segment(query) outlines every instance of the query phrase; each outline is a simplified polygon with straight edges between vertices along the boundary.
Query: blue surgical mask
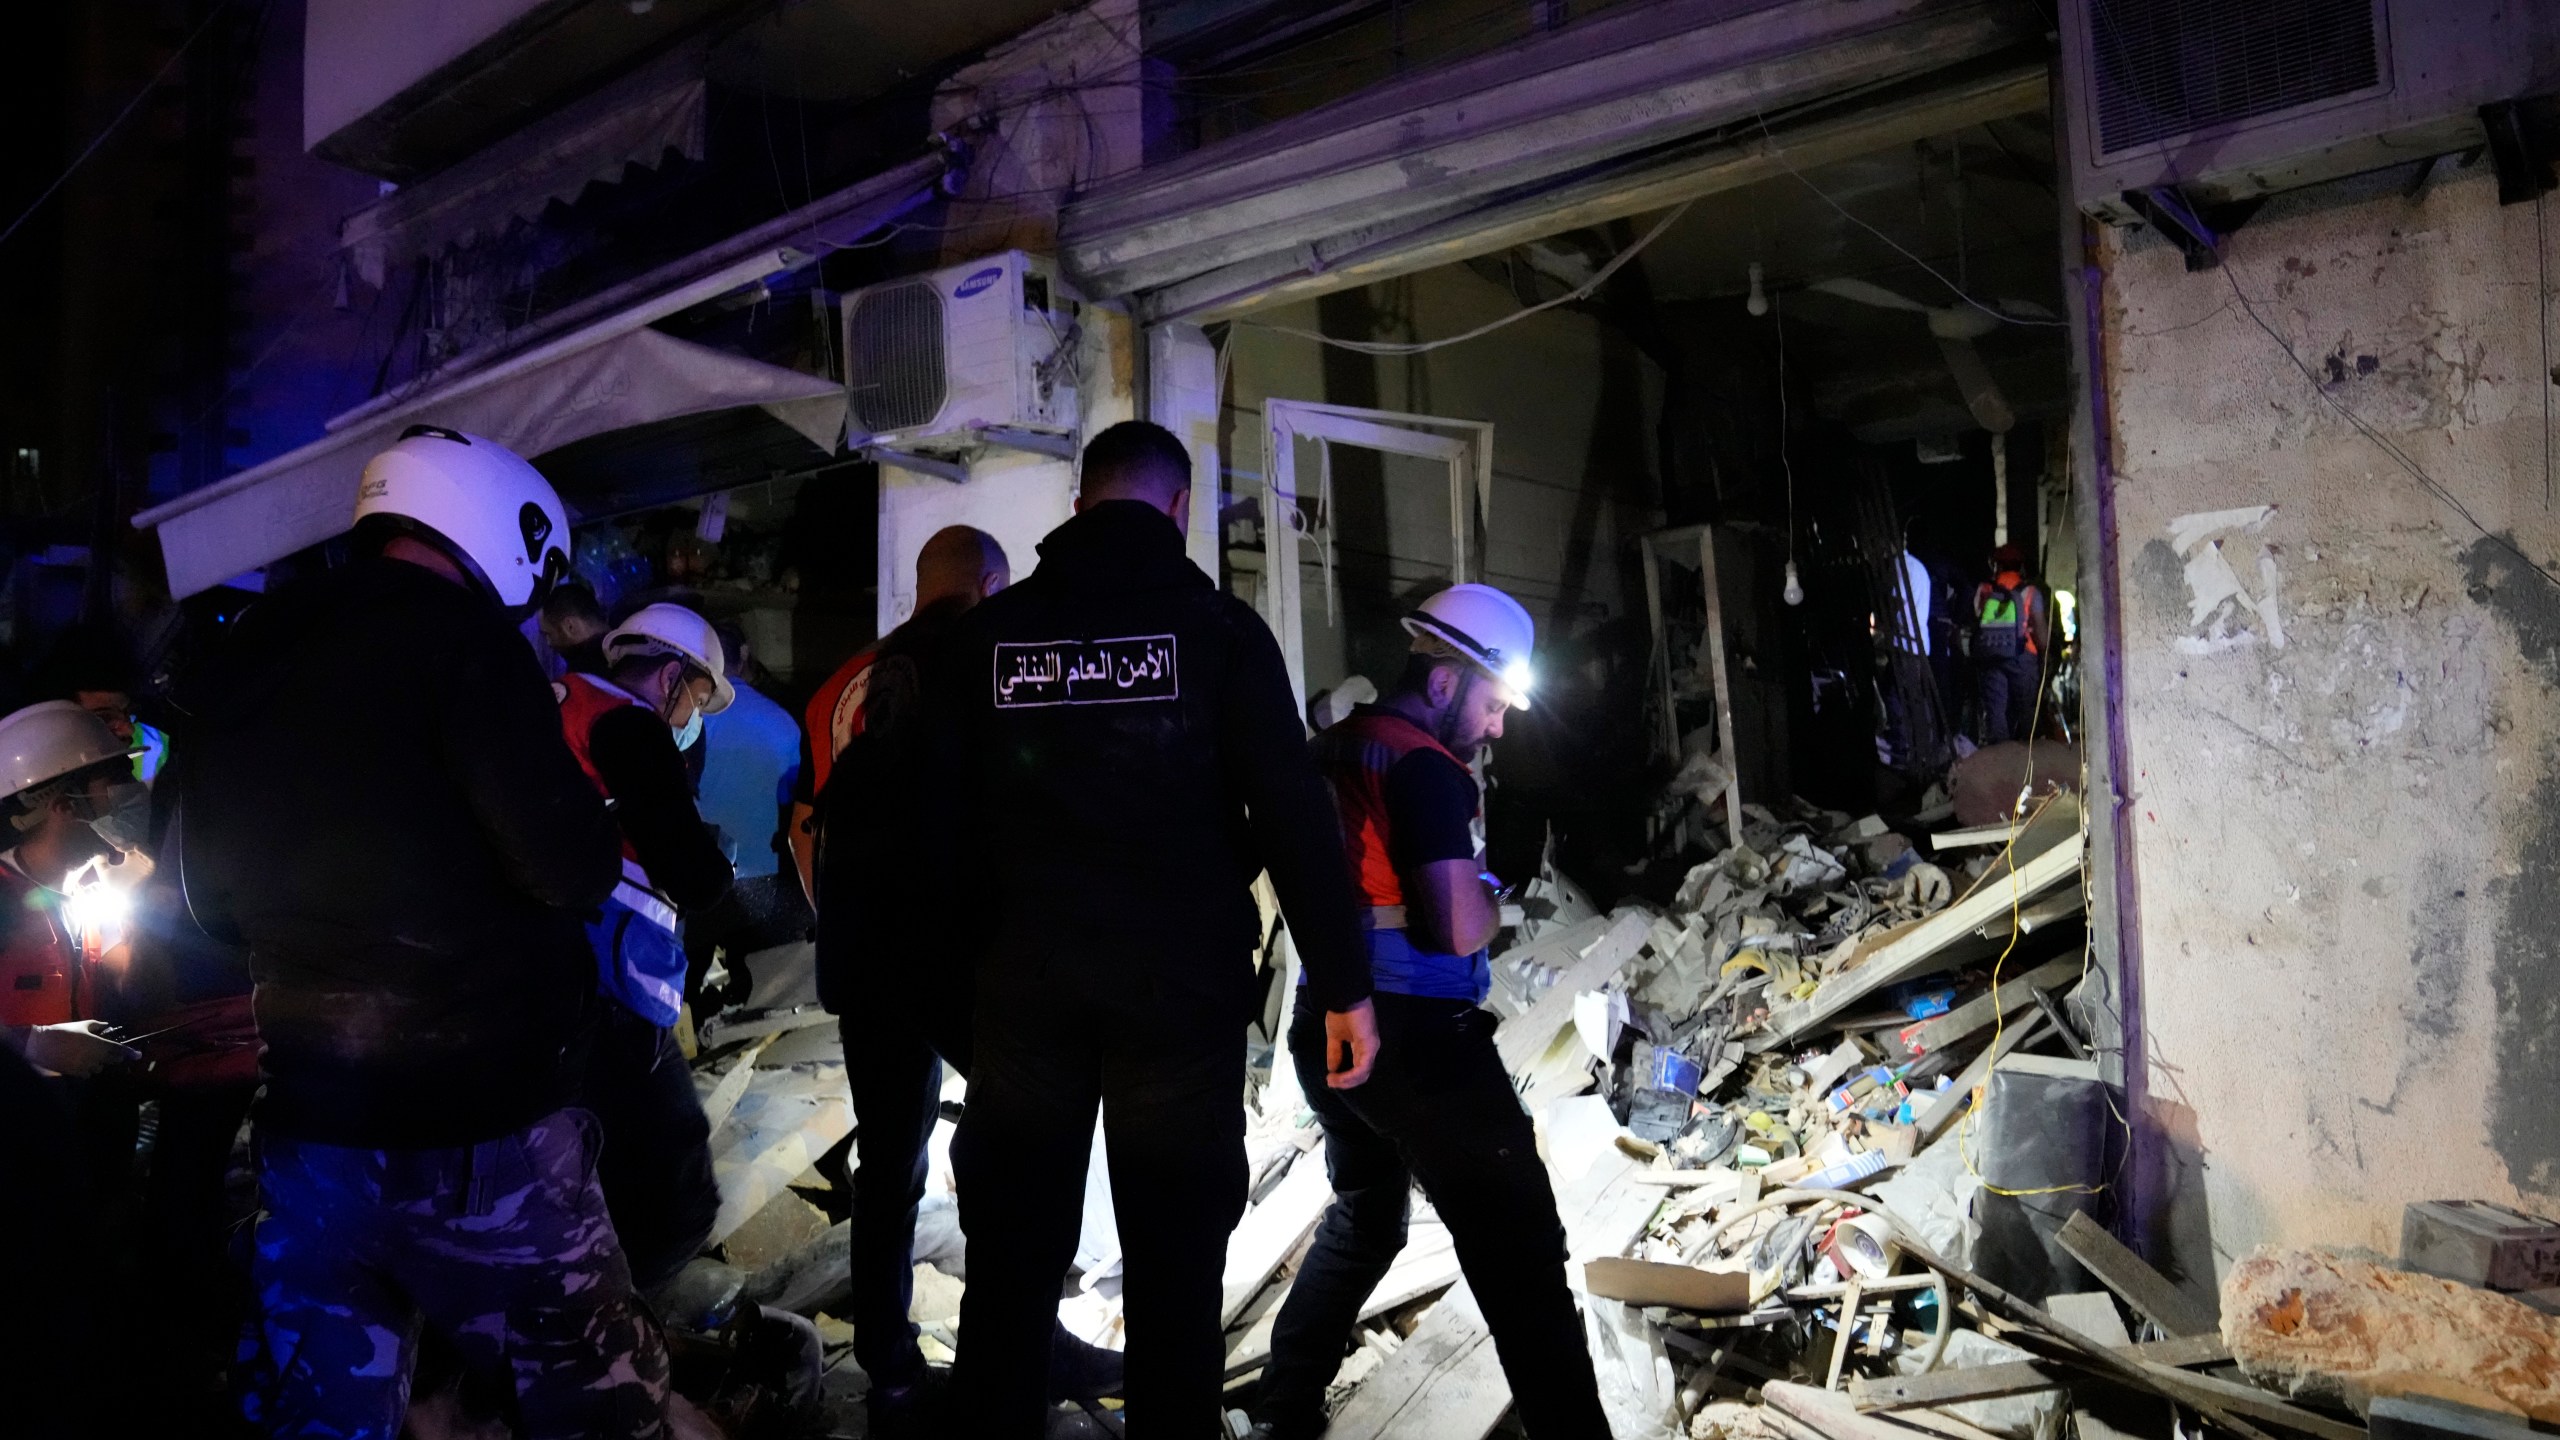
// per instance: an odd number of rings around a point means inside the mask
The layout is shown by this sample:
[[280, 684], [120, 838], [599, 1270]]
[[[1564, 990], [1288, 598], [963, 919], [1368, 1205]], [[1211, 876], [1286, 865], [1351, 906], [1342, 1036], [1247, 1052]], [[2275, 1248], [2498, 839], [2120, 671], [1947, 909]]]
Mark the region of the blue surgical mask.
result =
[[680, 727], [672, 727], [677, 748], [680, 752], [692, 748], [700, 739], [704, 726], [704, 716], [697, 708], [686, 724]]

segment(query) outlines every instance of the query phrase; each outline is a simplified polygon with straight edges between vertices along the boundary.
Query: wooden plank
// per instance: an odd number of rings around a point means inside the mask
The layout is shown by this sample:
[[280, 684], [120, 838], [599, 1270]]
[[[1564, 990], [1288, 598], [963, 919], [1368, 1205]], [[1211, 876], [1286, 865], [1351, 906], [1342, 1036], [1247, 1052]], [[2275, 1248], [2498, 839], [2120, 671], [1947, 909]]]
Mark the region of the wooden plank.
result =
[[2007, 823], [1934, 833], [1929, 838], [1932, 850], [1937, 852], [1988, 845], [2006, 845], [2018, 829]]
[[1934, 1141], [1956, 1119], [1970, 1107], [1973, 1091], [1980, 1086], [1998, 1061], [2039, 1037], [2051, 1023], [2040, 1013], [2006, 1032], [1996, 1045], [1986, 1046], [1954, 1081], [1925, 1112], [1917, 1112], [1914, 1119], [1920, 1145]]
[[1915, 1055], [1945, 1049], [1992, 1025], [1999, 1014], [2014, 1015], [2035, 1005], [2034, 991], [2059, 985], [2081, 974], [2084, 957], [2074, 954], [2052, 960], [2021, 975], [2004, 976], [1999, 986], [1996, 1012], [1991, 991], [1974, 997], [1941, 1015], [1906, 1028], [1906, 1043]]
[[1346, 1401], [1326, 1432], [1329, 1440], [1482, 1440], [1508, 1410], [1511, 1398], [1490, 1333], [1468, 1286], [1462, 1281], [1428, 1311], [1411, 1337]]
[[1280, 1184], [1238, 1224], [1227, 1245], [1221, 1327], [1229, 1326], [1319, 1222], [1333, 1195], [1323, 1159], [1302, 1153]]
[[[1363, 1305], [1359, 1318], [1369, 1320], [1456, 1283], [1462, 1274], [1446, 1225], [1433, 1219], [1414, 1223], [1406, 1246]], [[1274, 1303], [1232, 1342], [1226, 1360], [1226, 1377], [1232, 1380], [1264, 1365], [1269, 1359], [1272, 1335], [1280, 1305]]]
[[1539, 1057], [1571, 1020], [1575, 995], [1604, 985], [1633, 959], [1651, 932], [1651, 917], [1632, 910], [1616, 919], [1596, 943], [1524, 1014], [1501, 1022], [1496, 1031], [1497, 1049], [1507, 1072], [1517, 1075]]
[[[1955, 1404], [2067, 1385], [2076, 1373], [2070, 1365], [2060, 1360], [2035, 1359], [1955, 1369], [1941, 1369], [1922, 1375], [1855, 1379], [1848, 1388], [1851, 1399], [1860, 1410], [1890, 1410]], [[2217, 1337], [2191, 1337], [2118, 1348], [2118, 1356], [2137, 1363], [2156, 1363], [2179, 1368], [2227, 1361], [2229, 1353]]]
[[2057, 1237], [2064, 1249], [2138, 1313], [2172, 1336], [2193, 1336], [2219, 1333], [2219, 1315], [2198, 1304], [2083, 1212], [2076, 1213], [2064, 1224]]
[[2338, 1420], [2286, 1403], [2282, 1398], [2251, 1384], [2147, 1363], [2142, 1367], [2161, 1391], [2184, 1403], [2201, 1406], [2218, 1405], [2225, 1409], [2324, 1440], [2369, 1440], [2365, 1427]]
[[1911, 1440], [1919, 1433], [1882, 1415], [1859, 1413], [1843, 1393], [1790, 1382], [1772, 1381], [1762, 1387], [1763, 1402], [1783, 1415], [1832, 1440]]
[[1944, 950], [1958, 942], [1972, 939], [1974, 930], [2079, 871], [2085, 844], [2085, 834], [2055, 845], [2017, 867], [2013, 876], [1991, 875], [1971, 893], [1932, 916], [1897, 928], [1866, 942], [1852, 958], [1855, 968], [1834, 973], [1804, 1006], [1779, 1019], [1778, 1037], [1787, 1040], [1813, 1029], [1875, 991], [1928, 971]]

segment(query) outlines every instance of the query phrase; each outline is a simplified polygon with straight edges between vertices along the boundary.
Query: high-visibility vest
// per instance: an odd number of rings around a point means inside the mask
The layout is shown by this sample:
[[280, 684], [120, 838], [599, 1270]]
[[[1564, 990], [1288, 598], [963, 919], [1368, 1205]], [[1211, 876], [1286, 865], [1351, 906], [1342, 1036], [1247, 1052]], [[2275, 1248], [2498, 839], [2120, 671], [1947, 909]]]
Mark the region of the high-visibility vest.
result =
[[1335, 795], [1353, 880], [1370, 915], [1372, 928], [1404, 928], [1405, 893], [1389, 850], [1390, 823], [1384, 788], [1387, 773], [1415, 750], [1430, 750], [1465, 768], [1460, 760], [1428, 732], [1394, 713], [1363, 707], [1317, 736], [1311, 744], [1315, 761]]
[[813, 796], [823, 793], [836, 762], [864, 729], [864, 709], [872, 667], [878, 656], [877, 647], [857, 653], [820, 685], [803, 711], [803, 727], [809, 741], [811, 771], [807, 792]]
[[[599, 966], [599, 986], [633, 1012], [660, 1025], [673, 1025], [681, 1009], [687, 962], [678, 937], [678, 915], [672, 904], [656, 889], [626, 835], [622, 844], [622, 876], [598, 919], [588, 924], [589, 938]], [[573, 671], [553, 686], [560, 703], [564, 738], [588, 779], [609, 800], [612, 794], [592, 755], [592, 730], [601, 719], [625, 706], [647, 709], [638, 698], [600, 678]]]
[[58, 1024], [97, 1017], [95, 963], [114, 937], [76, 934], [65, 909], [65, 896], [35, 882], [10, 861], [0, 860], [0, 907], [6, 907], [6, 926], [0, 926], [0, 1025], [25, 1026]]

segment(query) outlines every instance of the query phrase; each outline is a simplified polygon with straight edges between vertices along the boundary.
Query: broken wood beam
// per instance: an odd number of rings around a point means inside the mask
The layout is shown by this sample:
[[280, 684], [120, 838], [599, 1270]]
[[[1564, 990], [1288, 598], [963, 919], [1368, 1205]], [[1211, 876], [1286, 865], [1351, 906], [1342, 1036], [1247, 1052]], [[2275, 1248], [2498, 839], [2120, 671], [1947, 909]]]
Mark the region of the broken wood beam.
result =
[[1620, 915], [1591, 947], [1523, 1014], [1500, 1022], [1494, 1038], [1505, 1070], [1516, 1076], [1538, 1058], [1571, 1021], [1575, 996], [1605, 984], [1631, 962], [1651, 933], [1652, 916], [1631, 910]]
[[1489, 1330], [1468, 1286], [1462, 1280], [1428, 1311], [1406, 1342], [1346, 1401], [1327, 1429], [1328, 1440], [1483, 1440], [1510, 1407], [1511, 1397]]
[[1974, 938], [1973, 931], [2081, 870], [2086, 834], [2077, 832], [2004, 874], [1990, 874], [1967, 895], [1932, 916], [1900, 926], [1863, 942], [1842, 969], [1836, 970], [1801, 1008], [1772, 1018], [1779, 1039], [1789, 1041], [1821, 1025], [1871, 993], [1947, 964], [1950, 949]]
[[[1956, 1369], [1939, 1369], [1922, 1375], [1863, 1378], [1850, 1382], [1849, 1395], [1860, 1410], [1883, 1411], [1963, 1403], [2067, 1385], [2074, 1372], [2066, 1361], [2034, 1359]], [[2230, 1357], [2218, 1337], [2189, 1337], [2118, 1348], [2114, 1353], [2131, 1362], [2160, 1364], [2176, 1368], [2221, 1363]]]
[[2057, 1234], [2062, 1248], [2136, 1312], [2171, 1336], [2195, 1336], [2219, 1333], [2219, 1316], [2191, 1298], [2082, 1211], [2074, 1213]]
[[2020, 975], [2003, 978], [1997, 986], [1998, 1005], [1989, 990], [1940, 1015], [1905, 1028], [1905, 1042], [1916, 1056], [1942, 1050], [1974, 1035], [2004, 1017], [2015, 1015], [2036, 1005], [2036, 993], [2078, 977], [2083, 967], [2082, 957], [2076, 953], [2049, 961]]
[[2183, 1378], [2184, 1372], [2151, 1367], [2119, 1357], [2106, 1347], [2042, 1309], [1973, 1272], [1943, 1259], [1916, 1234], [1897, 1226], [1906, 1254], [1966, 1288], [1984, 1307], [2010, 1321], [2036, 1329], [2080, 1352], [2096, 1371], [2142, 1389], [2169, 1396], [2192, 1407], [2208, 1419], [2249, 1440], [2270, 1440], [2266, 1433], [2242, 1418], [2217, 1398], [2199, 1387], [2176, 1388], [2173, 1377]]

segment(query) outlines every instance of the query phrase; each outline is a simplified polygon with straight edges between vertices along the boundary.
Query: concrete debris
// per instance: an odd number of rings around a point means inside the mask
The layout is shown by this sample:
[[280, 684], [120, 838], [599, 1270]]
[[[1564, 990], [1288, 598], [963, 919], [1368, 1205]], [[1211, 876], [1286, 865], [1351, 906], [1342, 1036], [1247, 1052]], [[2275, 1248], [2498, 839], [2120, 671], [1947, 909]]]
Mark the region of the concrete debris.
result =
[[2246, 1375], [2300, 1399], [2344, 1404], [2362, 1415], [2378, 1397], [2429, 1396], [2548, 1422], [2560, 1421], [2560, 1321], [2505, 1295], [2330, 1252], [2259, 1250], [2233, 1266], [2222, 1287], [2223, 1339]]

